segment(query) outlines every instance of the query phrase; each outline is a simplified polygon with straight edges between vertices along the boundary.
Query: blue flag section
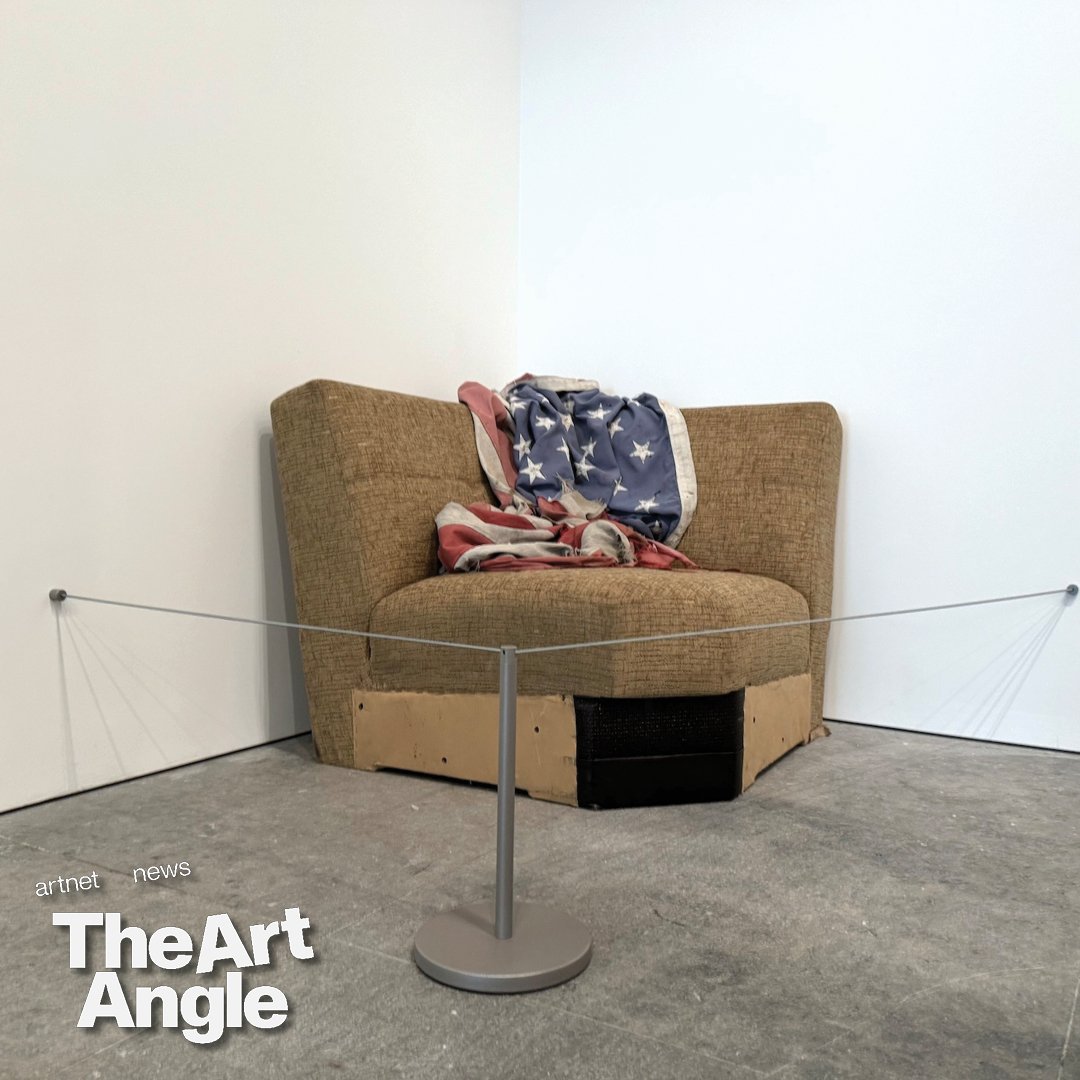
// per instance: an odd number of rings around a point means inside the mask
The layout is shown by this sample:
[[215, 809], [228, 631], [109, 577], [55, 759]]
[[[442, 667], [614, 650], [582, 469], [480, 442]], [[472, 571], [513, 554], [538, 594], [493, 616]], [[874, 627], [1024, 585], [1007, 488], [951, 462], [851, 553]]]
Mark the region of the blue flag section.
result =
[[513, 426], [513, 459], [517, 469], [515, 493], [534, 507], [540, 498], [558, 501], [570, 490], [604, 506], [610, 516], [650, 538], [675, 546], [688, 526], [696, 504], [696, 484], [686, 425], [679, 410], [647, 393], [630, 399], [602, 392], [595, 383], [559, 378], [525, 378], [506, 387], [501, 393]]

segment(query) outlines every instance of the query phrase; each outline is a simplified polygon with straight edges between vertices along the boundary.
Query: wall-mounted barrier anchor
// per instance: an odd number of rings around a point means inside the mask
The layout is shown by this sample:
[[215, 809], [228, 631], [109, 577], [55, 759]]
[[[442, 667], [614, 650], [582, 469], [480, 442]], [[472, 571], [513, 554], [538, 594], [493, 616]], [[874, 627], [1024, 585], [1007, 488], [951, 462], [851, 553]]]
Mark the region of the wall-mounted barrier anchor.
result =
[[49, 600], [55, 602], [62, 602], [67, 599], [67, 591], [63, 589], [52, 589], [49, 593]]
[[1080, 590], [1080, 587], [1075, 582], [1066, 587], [1064, 603], [1067, 605], [1072, 604]]

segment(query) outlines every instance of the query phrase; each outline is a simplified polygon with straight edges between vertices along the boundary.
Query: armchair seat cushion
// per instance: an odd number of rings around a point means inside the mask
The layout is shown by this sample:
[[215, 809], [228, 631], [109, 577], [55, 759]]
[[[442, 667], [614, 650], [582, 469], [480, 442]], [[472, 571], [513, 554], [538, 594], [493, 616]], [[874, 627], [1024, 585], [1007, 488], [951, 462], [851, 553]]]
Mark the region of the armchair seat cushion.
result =
[[[807, 619], [808, 603], [794, 588], [765, 576], [721, 571], [667, 571], [632, 568], [453, 574], [423, 579], [386, 596], [372, 609], [371, 632], [494, 645], [535, 646]], [[605, 698], [716, 695], [810, 671], [810, 626], [521, 656], [517, 667], [520, 693], [563, 693]], [[494, 654], [428, 647], [375, 639], [369, 641], [372, 678], [377, 687], [424, 692], [490, 692], [498, 689], [498, 657]]]

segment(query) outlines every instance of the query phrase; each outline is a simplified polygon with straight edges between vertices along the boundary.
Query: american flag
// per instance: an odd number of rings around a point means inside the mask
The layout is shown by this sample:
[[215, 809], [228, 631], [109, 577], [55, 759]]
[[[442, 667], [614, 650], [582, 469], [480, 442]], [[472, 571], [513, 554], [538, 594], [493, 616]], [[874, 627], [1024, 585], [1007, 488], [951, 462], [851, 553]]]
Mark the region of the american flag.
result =
[[696, 565], [681, 553], [647, 537], [610, 518], [592, 519], [580, 515], [574, 495], [566, 497], [571, 508], [541, 499], [540, 514], [478, 504], [447, 503], [436, 517], [439, 559], [445, 571], [546, 569], [550, 568], [634, 566], [655, 569], [696, 569]]
[[573, 379], [524, 375], [497, 393], [474, 382], [463, 384], [458, 395], [473, 413], [480, 459], [502, 507], [537, 508], [543, 500], [558, 503], [574, 492], [593, 508], [590, 518], [604, 513], [646, 537], [674, 547], [687, 529], [697, 502], [696, 482], [686, 425], [678, 409], [648, 393], [630, 399], [602, 392], [597, 383]]

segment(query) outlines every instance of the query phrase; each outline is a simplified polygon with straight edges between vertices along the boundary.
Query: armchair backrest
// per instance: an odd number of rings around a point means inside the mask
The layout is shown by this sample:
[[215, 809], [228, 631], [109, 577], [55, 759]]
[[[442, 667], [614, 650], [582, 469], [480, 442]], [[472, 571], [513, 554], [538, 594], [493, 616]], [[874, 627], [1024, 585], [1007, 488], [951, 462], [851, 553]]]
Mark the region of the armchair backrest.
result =
[[[835, 525], [843, 428], [836, 410], [829, 404], [817, 402], [685, 409], [697, 477], [700, 503], [679, 548], [706, 569], [736, 569], [781, 580], [805, 596], [812, 619], [831, 615]], [[812, 726], [816, 730], [822, 719], [825, 654], [829, 628], [827, 622], [811, 628], [811, 672], [813, 676]]]

